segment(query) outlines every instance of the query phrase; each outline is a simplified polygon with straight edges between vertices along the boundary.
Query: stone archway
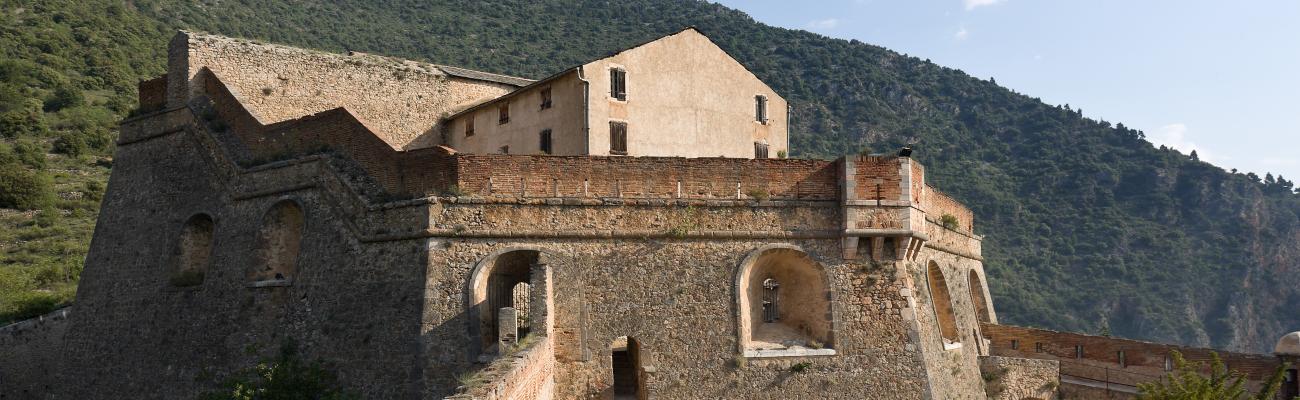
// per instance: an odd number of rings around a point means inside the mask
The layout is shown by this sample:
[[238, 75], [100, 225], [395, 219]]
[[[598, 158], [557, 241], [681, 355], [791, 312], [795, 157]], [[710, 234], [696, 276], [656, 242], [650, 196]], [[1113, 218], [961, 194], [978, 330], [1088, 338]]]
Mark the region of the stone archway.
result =
[[539, 317], [547, 314], [546, 301], [549, 297], [546, 282], [546, 261], [550, 258], [547, 252], [536, 248], [506, 248], [490, 254], [474, 266], [467, 288], [467, 312], [470, 325], [471, 336], [478, 338], [479, 346], [473, 349], [475, 353], [482, 354], [487, 353], [494, 354], [500, 351], [502, 308], [510, 308], [515, 315], [514, 341], [522, 340], [529, 334], [545, 334], [547, 321]]
[[960, 341], [955, 315], [947, 282], [942, 270], [936, 262], [929, 261], [927, 271], [927, 283], [937, 325], [942, 338], [945, 344], [956, 343]]
[[791, 245], [771, 245], [751, 251], [740, 263], [735, 282], [740, 353], [747, 356], [776, 355], [810, 355], [833, 354], [834, 341], [830, 286], [823, 268], [798, 247]]
[[973, 268], [968, 274], [968, 282], [972, 304], [979, 323], [993, 323], [990, 311], [992, 307], [986, 295], [986, 289], [980, 276]]

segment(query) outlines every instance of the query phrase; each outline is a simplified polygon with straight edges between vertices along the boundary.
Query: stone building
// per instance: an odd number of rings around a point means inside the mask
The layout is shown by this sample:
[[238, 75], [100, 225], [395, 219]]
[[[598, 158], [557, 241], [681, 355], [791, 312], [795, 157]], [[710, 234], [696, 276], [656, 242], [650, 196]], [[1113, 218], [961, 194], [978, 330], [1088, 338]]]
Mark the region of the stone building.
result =
[[[997, 321], [970, 210], [927, 184], [924, 167], [904, 153], [824, 160], [773, 158], [785, 146], [785, 102], [692, 28], [538, 81], [362, 54], [331, 54], [183, 32], [170, 45], [167, 75], [140, 84], [141, 115], [123, 121], [114, 166], [73, 311], [12, 332], [32, 332], [0, 348], [0, 396], [19, 398], [191, 398], [292, 342], [305, 359], [319, 360], [364, 398], [540, 399], [621, 398], [655, 399], [734, 398], [913, 399], [1055, 398], [1060, 362], [997, 352]], [[627, 156], [610, 155], [607, 126], [621, 119], [628, 126]], [[543, 127], [552, 133], [552, 155], [525, 143]], [[678, 88], [675, 76], [688, 83], [713, 80], [727, 87]], [[607, 80], [625, 73], [626, 104]], [[1010, 390], [990, 391], [989, 370]], [[772, 153], [756, 158], [755, 143], [765, 140]], [[476, 143], [459, 130], [472, 118]], [[58, 373], [39, 375], [24, 371], [32, 364]], [[510, 123], [493, 121], [508, 103]], [[754, 118], [761, 105], [766, 98], [767, 118]]]

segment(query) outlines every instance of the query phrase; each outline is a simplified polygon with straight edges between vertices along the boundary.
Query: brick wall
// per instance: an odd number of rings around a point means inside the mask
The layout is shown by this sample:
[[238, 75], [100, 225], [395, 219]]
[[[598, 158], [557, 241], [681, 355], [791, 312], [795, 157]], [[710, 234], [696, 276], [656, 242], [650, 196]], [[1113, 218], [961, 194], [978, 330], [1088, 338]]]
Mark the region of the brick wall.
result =
[[138, 85], [139, 109], [143, 112], [149, 112], [159, 110], [166, 106], [167, 75], [165, 74], [157, 78], [139, 82]]
[[967, 232], [973, 231], [973, 212], [967, 207], [943, 193], [931, 187], [927, 187], [924, 191], [926, 195], [921, 202], [923, 208], [927, 213], [929, 218], [939, 221], [943, 215], [952, 215], [956, 217], [958, 222], [958, 229]]
[[446, 398], [446, 400], [540, 400], [552, 398], [554, 387], [555, 360], [554, 347], [550, 338], [544, 336], [533, 345], [514, 354], [498, 359], [478, 373], [476, 380], [469, 385], [461, 388], [460, 393]]
[[897, 200], [902, 197], [901, 176], [898, 158], [890, 156], [856, 156], [854, 160], [856, 169], [854, 198], [864, 200]]
[[726, 199], [749, 198], [754, 195], [775, 199], [835, 200], [837, 192], [835, 162], [819, 160], [706, 158], [653, 157], [523, 156], [457, 154], [458, 185], [462, 189], [482, 196], [503, 197], [613, 197], [636, 198], [711, 198]]
[[[1279, 364], [1279, 359], [1270, 355], [1239, 353], [1131, 340], [994, 324], [982, 324], [984, 334], [991, 342], [992, 355], [1057, 360], [1061, 362], [1061, 373], [1063, 377], [1075, 377], [1133, 387], [1141, 383], [1158, 380], [1167, 374], [1164, 360], [1175, 350], [1181, 353], [1188, 361], [1209, 363], [1211, 352], [1217, 352], [1228, 368], [1246, 374], [1254, 387], [1270, 377]], [[1076, 357], [1076, 346], [1082, 346], [1082, 357]], [[1119, 358], [1122, 350], [1125, 364], [1121, 366]]]

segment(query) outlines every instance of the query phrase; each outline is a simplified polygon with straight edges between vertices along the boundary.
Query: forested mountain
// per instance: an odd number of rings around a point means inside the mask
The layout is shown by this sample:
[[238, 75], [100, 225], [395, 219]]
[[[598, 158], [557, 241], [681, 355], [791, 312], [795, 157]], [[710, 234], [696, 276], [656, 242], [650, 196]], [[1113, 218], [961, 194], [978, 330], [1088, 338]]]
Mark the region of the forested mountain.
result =
[[694, 0], [563, 0], [499, 1], [443, 0], [131, 0], [0, 0], [0, 208], [0, 262], [0, 321], [33, 315], [70, 299], [111, 161], [112, 124], [134, 107], [134, 82], [163, 73], [166, 41], [178, 27], [333, 51], [357, 50], [537, 78], [628, 45], [695, 25], [788, 99], [793, 107], [792, 157], [832, 157], [868, 150], [887, 151], [914, 142], [915, 157], [929, 167], [929, 181], [969, 205], [977, 214], [976, 230], [985, 236], [985, 262], [999, 317], [1003, 323], [1265, 352], [1280, 334], [1300, 327], [1300, 315], [1290, 310], [1300, 304], [1300, 201], [1291, 182], [1279, 177], [1232, 173], [1173, 150], [1153, 147], [1138, 130], [1082, 117], [1082, 111], [1048, 104], [953, 69], [864, 43], [762, 25], [741, 12]]

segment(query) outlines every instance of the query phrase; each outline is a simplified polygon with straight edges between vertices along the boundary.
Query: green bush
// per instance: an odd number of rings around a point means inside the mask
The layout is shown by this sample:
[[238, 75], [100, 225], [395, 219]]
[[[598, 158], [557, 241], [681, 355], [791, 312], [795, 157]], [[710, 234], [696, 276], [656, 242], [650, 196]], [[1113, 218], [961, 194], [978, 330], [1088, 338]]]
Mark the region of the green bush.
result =
[[19, 140], [15, 145], [13, 150], [20, 162], [34, 169], [43, 169], [47, 166], [46, 152], [45, 148], [40, 143], [30, 140]]
[[1217, 353], [1211, 353], [1212, 358], [1209, 368], [1210, 373], [1208, 377], [1200, 373], [1207, 368], [1204, 363], [1188, 363], [1178, 351], [1173, 351], [1172, 356], [1177, 369], [1159, 381], [1139, 384], [1139, 400], [1177, 400], [1196, 399], [1239, 400], [1254, 399], [1258, 400], [1273, 399], [1280, 387], [1287, 364], [1279, 365], [1270, 378], [1258, 392], [1248, 394], [1245, 387], [1246, 374], [1236, 371], [1229, 371]]
[[14, 164], [0, 165], [0, 208], [9, 208], [26, 210], [39, 209], [52, 204], [54, 196], [51, 188], [52, 184], [50, 178], [42, 173], [27, 170], [20, 165]]
[[319, 361], [304, 362], [297, 353], [297, 346], [291, 341], [282, 345], [278, 356], [271, 360], [263, 360], [254, 366], [243, 369], [225, 382], [222, 391], [209, 393], [201, 398], [208, 400], [269, 400], [276, 399], [295, 400], [299, 399], [328, 400], [355, 399], [360, 397], [342, 389], [334, 373], [324, 368]]
[[48, 132], [48, 128], [45, 124], [44, 120], [40, 114], [27, 112], [20, 110], [16, 110], [0, 114], [0, 137], [11, 138], [37, 136], [42, 136]]
[[78, 157], [86, 153], [89, 147], [84, 137], [77, 133], [70, 132], [66, 132], [59, 135], [53, 146], [53, 151], [59, 153], [67, 155], [71, 157]]
[[959, 226], [959, 222], [958, 218], [953, 215], [949, 214], [944, 214], [941, 218], [941, 224], [946, 228], [956, 230]]

